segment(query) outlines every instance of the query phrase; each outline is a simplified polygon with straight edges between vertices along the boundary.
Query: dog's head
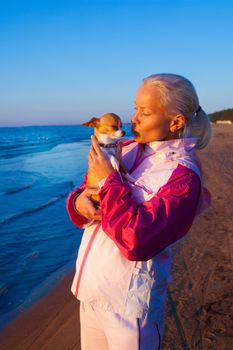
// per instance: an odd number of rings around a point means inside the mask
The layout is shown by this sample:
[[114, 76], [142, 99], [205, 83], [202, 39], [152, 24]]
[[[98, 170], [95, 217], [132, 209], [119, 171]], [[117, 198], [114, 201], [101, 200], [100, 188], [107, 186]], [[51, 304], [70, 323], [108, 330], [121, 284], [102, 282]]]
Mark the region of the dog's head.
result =
[[102, 143], [107, 144], [116, 142], [117, 139], [122, 137], [126, 134], [125, 133], [122, 129], [122, 123], [120, 117], [113, 113], [107, 113], [98, 118], [93, 118], [87, 122], [82, 124], [84, 126], [93, 127], [94, 129], [94, 133], [100, 143]]

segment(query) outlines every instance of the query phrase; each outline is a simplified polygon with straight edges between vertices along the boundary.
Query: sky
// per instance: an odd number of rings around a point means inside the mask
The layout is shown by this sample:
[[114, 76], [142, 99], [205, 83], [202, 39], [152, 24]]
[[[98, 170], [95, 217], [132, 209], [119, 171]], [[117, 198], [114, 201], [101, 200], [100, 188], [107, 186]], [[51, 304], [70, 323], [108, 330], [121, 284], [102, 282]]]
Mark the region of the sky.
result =
[[134, 104], [136, 92], [143, 78], [154, 73], [173, 73], [182, 75], [191, 80], [197, 91], [202, 108], [209, 113], [233, 107], [233, 1], [229, 0], [113, 0], [78, 0], [74, 1], [64, 0], [14, 0], [0, 1], [0, 126], [52, 125], [78, 124], [107, 112], [113, 112], [120, 115], [125, 122], [129, 122], [134, 110]]

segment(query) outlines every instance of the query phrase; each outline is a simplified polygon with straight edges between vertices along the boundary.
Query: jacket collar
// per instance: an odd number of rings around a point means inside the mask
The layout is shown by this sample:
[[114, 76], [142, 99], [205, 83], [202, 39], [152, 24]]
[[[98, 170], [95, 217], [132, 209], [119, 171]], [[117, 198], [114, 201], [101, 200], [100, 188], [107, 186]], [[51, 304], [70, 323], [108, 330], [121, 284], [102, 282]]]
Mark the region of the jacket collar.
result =
[[145, 152], [149, 154], [151, 153], [155, 153], [158, 155], [163, 155], [164, 158], [168, 157], [172, 155], [177, 156], [183, 154], [191, 153], [195, 153], [195, 144], [196, 146], [197, 139], [193, 137], [193, 138], [176, 139], [164, 141], [154, 141], [147, 144], [146, 144], [145, 148]]

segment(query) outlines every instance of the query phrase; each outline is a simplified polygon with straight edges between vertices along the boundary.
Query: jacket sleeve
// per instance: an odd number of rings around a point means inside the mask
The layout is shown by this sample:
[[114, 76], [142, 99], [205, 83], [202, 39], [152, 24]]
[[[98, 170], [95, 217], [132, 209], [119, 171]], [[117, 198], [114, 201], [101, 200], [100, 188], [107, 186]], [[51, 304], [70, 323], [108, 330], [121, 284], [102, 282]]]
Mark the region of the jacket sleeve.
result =
[[199, 177], [192, 171], [182, 166], [177, 166], [185, 169], [175, 170], [167, 183], [149, 200], [141, 204], [137, 204], [131, 195], [132, 190], [127, 183], [123, 183], [118, 173], [111, 174], [107, 179], [99, 194], [101, 203], [102, 225], [104, 231], [115, 243], [126, 259], [134, 261], [145, 261], [150, 259], [155, 256], [164, 249], [184, 236], [190, 228], [193, 222], [198, 204], [201, 187], [201, 182]]
[[75, 201], [77, 197], [82, 193], [85, 188], [86, 183], [87, 179], [87, 173], [84, 178], [83, 182], [80, 186], [70, 193], [66, 201], [66, 209], [68, 213], [70, 219], [73, 224], [78, 227], [81, 228], [89, 222], [89, 220], [83, 216], [76, 210], [75, 205]]

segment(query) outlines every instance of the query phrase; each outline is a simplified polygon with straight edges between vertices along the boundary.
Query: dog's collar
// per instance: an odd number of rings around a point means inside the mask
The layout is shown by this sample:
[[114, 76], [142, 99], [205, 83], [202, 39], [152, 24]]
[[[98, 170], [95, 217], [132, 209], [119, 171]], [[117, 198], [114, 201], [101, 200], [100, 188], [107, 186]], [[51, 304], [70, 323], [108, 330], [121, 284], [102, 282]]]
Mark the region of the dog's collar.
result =
[[105, 148], [117, 148], [117, 143], [106, 144], [100, 143], [99, 142], [99, 146]]

